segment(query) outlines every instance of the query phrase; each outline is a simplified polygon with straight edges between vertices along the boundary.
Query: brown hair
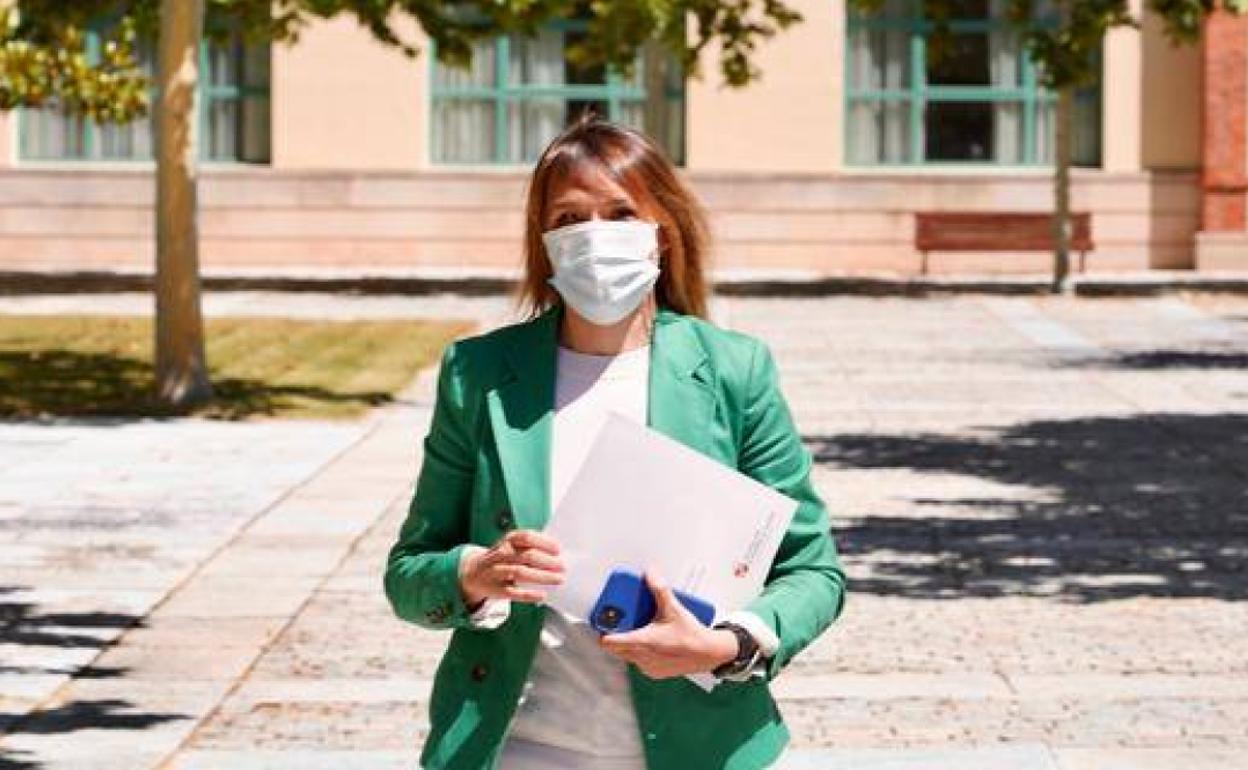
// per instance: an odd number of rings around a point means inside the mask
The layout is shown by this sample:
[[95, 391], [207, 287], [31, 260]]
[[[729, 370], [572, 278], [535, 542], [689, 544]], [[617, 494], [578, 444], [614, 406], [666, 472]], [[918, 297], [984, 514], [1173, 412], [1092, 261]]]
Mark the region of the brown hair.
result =
[[556, 184], [570, 176], [581, 164], [594, 163], [633, 197], [639, 207], [655, 217], [667, 247], [660, 250], [660, 273], [654, 289], [657, 304], [684, 314], [707, 318], [706, 268], [710, 239], [705, 210], [690, 189], [681, 181], [667, 155], [651, 140], [639, 131], [597, 117], [592, 113], [585, 113], [551, 141], [537, 162], [528, 184], [524, 236], [524, 273], [517, 288], [517, 306], [526, 307], [529, 319], [538, 315], [559, 299], [556, 291], [546, 280], [554, 274], [541, 237], [547, 204]]

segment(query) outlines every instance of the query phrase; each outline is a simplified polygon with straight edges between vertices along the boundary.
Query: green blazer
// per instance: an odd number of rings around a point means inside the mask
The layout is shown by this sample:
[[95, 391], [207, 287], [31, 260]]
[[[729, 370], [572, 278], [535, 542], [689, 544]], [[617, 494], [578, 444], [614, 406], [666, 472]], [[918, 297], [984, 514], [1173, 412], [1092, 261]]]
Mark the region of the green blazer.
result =
[[[427, 628], [454, 630], [436, 673], [429, 708], [431, 726], [420, 760], [425, 769], [477, 770], [494, 767], [537, 647], [545, 608], [516, 602], [507, 621], [493, 630], [471, 628], [458, 583], [458, 558], [467, 543], [490, 545], [511, 528], [542, 529], [551, 511], [548, 483], [557, 340], [563, 305], [557, 302], [537, 317], [452, 343], [443, 354], [431, 424], [408, 515], [388, 556], [383, 588], [394, 611], [401, 618]], [[800, 501], [769, 573], [764, 592], [749, 605], [776, 633], [781, 643], [764, 676], [745, 682], [722, 682], [709, 694], [683, 677], [653, 681], [630, 664], [629, 676], [648, 767], [654, 770], [712, 769], [750, 770], [771, 764], [790, 737], [767, 685], [789, 661], [841, 615], [846, 582], [823, 503], [810, 481], [811, 456], [802, 443], [779, 385], [776, 366], [768, 347], [757, 338], [661, 307], [657, 310], [651, 343], [647, 425]]]

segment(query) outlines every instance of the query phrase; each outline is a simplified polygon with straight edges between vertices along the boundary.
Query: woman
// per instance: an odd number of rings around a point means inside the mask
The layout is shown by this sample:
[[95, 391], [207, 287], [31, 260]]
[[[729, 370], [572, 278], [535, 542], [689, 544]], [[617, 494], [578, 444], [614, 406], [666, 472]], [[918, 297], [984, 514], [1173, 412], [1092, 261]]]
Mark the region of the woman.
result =
[[[453, 343], [443, 353], [432, 420], [410, 512], [389, 555], [384, 588], [396, 615], [422, 626], [455, 631], [436, 674], [430, 705], [431, 728], [420, 759], [424, 768], [564, 768], [677, 770], [768, 767], [777, 759], [790, 737], [767, 686], [786, 664], [839, 616], [844, 602], [844, 579], [823, 503], [810, 482], [811, 459], [794, 426], [769, 349], [760, 340], [707, 322], [705, 271], [707, 232], [703, 211], [657, 146], [637, 131], [592, 118], [579, 120], [544, 151], [530, 179], [526, 212], [525, 271], [519, 298], [529, 307], [527, 320]], [[646, 628], [603, 637], [542, 603], [547, 588], [565, 577], [558, 544], [541, 532], [608, 411], [622, 412], [798, 500], [799, 506], [757, 600], [707, 629], [673, 598], [661, 575], [645, 575], [660, 609]], [[721, 681], [708, 693], [683, 675], [711, 671]]]

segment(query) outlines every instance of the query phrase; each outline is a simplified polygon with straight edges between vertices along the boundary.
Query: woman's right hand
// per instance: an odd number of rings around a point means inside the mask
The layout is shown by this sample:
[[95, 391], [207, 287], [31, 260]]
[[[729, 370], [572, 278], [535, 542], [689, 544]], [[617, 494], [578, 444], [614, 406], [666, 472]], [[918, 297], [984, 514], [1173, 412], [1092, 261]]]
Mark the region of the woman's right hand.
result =
[[517, 583], [558, 586], [564, 579], [564, 567], [559, 557], [559, 545], [551, 538], [533, 530], [511, 530], [489, 549], [466, 553], [460, 581], [466, 605], [473, 610], [488, 598], [496, 598], [535, 603], [545, 602], [546, 592], [537, 588], [521, 588]]

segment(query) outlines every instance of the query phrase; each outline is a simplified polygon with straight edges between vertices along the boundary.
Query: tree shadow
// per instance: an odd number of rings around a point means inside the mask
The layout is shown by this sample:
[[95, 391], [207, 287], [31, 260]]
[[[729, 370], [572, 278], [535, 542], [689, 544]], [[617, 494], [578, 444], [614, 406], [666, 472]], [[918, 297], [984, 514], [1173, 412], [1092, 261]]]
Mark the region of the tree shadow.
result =
[[144, 729], [171, 721], [189, 719], [190, 715], [168, 712], [133, 711], [133, 702], [124, 699], [110, 698], [103, 699], [71, 701], [59, 706], [34, 712], [22, 719], [9, 731], [13, 734], [60, 734], [92, 729], [119, 730], [129, 730]]
[[989, 437], [940, 434], [811, 436], [807, 440], [818, 463], [845, 468], [903, 468], [918, 472], [971, 476], [1018, 489], [1019, 496], [938, 498], [916, 491], [908, 499], [927, 513], [909, 518], [874, 515], [834, 520], [839, 547], [865, 573], [852, 581], [852, 591], [935, 599], [969, 596], [1045, 595], [1086, 602], [1142, 596], [1207, 597], [1237, 601], [1248, 599], [1248, 414], [1199, 415], [1151, 413], [1130, 416], [1035, 421], [998, 429]]
[[153, 398], [153, 371], [150, 362], [112, 353], [91, 353], [60, 349], [34, 351], [0, 350], [0, 418], [42, 420], [57, 417], [102, 417], [135, 416], [168, 417], [193, 415], [231, 420], [276, 415], [304, 402], [342, 408], [368, 408], [390, 403], [395, 395], [382, 390], [338, 391], [311, 385], [277, 385], [254, 379], [213, 376], [214, 399], [190, 410], [174, 408]]
[[1150, 351], [1122, 352], [1075, 361], [1066, 361], [1056, 364], [1068, 368], [1159, 370], [1194, 369], [1200, 370], [1225, 369], [1248, 372], [1248, 352], [1236, 351], [1152, 350]]
[[36, 603], [5, 598], [24, 589], [14, 586], [0, 586], [0, 644], [60, 647], [105, 647], [110, 641], [86, 632], [92, 629], [127, 629], [141, 622], [140, 616], [127, 613], [103, 612], [40, 612]]
[[[41, 612], [37, 603], [14, 598], [26, 588], [0, 585], [0, 644], [69, 648], [101, 648], [111, 645], [114, 634], [90, 634], [91, 630], [127, 629], [141, 624], [141, 617], [132, 614], [111, 612]], [[56, 707], [28, 713], [0, 711], [0, 734], [58, 734], [90, 729], [142, 730], [172, 720], [190, 718], [185, 714], [135, 711], [132, 703], [123, 698], [72, 701]], [[119, 678], [125, 675], [128, 668], [90, 665], [69, 669], [46, 666], [26, 666], [0, 665], [0, 673], [23, 674], [64, 674], [79, 679]], [[31, 757], [30, 753], [0, 746], [0, 770], [41, 767], [41, 763]]]
[[[32, 753], [24, 750], [14, 750], [0, 745], [0, 770], [32, 770], [43, 766], [41, 762], [24, 759]], [[0, 735], [4, 730], [4, 723], [0, 720]]]
[[79, 679], [108, 679], [124, 677], [128, 671], [130, 667], [102, 666], [87, 665], [79, 667], [26, 666], [0, 665], [0, 674], [58, 674], [69, 675]]
[[[43, 735], [56, 736], [84, 730], [141, 730], [172, 721], [191, 719], [191, 714], [135, 710], [133, 702], [118, 698], [71, 701], [55, 707], [26, 714], [7, 714], [0, 711], [0, 735]], [[45, 764], [37, 759], [32, 751], [16, 751], [0, 745], [0, 770], [22, 770], [41, 767]]]

